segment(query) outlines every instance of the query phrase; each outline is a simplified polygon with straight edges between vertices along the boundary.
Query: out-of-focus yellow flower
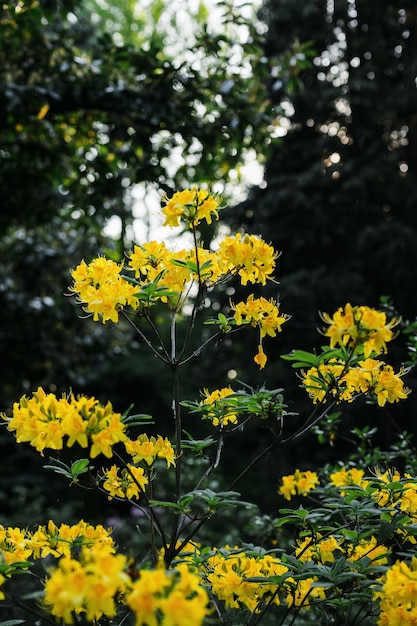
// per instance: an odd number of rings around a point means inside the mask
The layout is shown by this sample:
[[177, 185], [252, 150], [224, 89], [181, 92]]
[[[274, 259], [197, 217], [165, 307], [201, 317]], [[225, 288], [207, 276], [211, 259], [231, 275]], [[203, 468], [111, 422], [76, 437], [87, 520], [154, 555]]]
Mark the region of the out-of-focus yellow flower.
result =
[[288, 475], [282, 477], [282, 484], [279, 489], [279, 493], [284, 496], [285, 499], [290, 500], [292, 496], [299, 495], [305, 496], [310, 491], [314, 489], [319, 483], [318, 474], [309, 470], [305, 471], [301, 471], [297, 469], [294, 474]]

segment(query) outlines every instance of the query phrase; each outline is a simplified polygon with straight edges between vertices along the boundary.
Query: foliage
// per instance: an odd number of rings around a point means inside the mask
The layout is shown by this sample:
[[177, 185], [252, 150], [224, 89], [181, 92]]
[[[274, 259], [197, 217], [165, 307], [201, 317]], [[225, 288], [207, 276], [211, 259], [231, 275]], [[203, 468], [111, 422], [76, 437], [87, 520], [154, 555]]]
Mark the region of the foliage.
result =
[[[18, 443], [31, 445], [42, 457], [49, 449], [54, 455], [45, 466], [73, 486], [95, 491], [131, 506], [126, 545], [118, 549], [111, 528], [81, 520], [74, 524], [48, 522], [32, 528], [0, 526], [0, 601], [8, 613], [6, 623], [25, 623], [36, 615], [37, 623], [88, 624], [184, 625], [213, 624], [308, 624], [318, 620], [327, 624], [412, 624], [416, 618], [416, 543], [417, 478], [413, 443], [404, 433], [387, 453], [374, 448], [370, 429], [358, 429], [351, 433], [358, 449], [347, 459], [318, 471], [304, 467], [281, 477], [278, 493], [288, 502], [295, 498], [295, 506], [282, 508], [274, 518], [257, 515], [256, 506], [235, 489], [243, 478], [257, 481], [258, 468], [270, 453], [318, 427], [343, 425], [342, 407], [363, 396], [380, 407], [404, 400], [410, 392], [403, 383], [404, 368], [397, 372], [382, 359], [400, 321], [370, 307], [346, 305], [331, 315], [324, 313], [322, 335], [330, 341], [317, 353], [298, 349], [283, 357], [300, 371], [301, 385], [313, 401], [313, 410], [305, 416], [289, 412], [283, 389], [252, 388], [204, 390], [199, 401], [182, 401], [180, 393], [181, 369], [221, 336], [256, 331], [258, 348], [253, 361], [263, 370], [268, 358], [263, 349], [264, 336], [276, 337], [287, 320], [277, 302], [251, 296], [231, 306], [233, 316], [209, 318], [210, 334], [196, 350], [190, 339], [193, 327], [206, 320], [204, 302], [208, 293], [234, 277], [244, 286], [265, 285], [274, 280], [277, 253], [259, 237], [247, 234], [228, 235], [210, 250], [200, 244], [198, 223], [219, 217], [221, 198], [205, 189], [193, 187], [163, 199], [167, 226], [189, 228], [193, 243], [190, 249], [169, 248], [158, 240], [134, 247], [123, 265], [101, 255], [73, 269], [70, 291], [93, 322], [116, 324], [124, 318], [162, 366], [169, 370], [171, 382], [172, 433], [149, 435], [144, 428], [153, 419], [147, 414], [118, 413], [110, 402], [102, 403], [93, 397], [68, 393], [60, 397], [40, 387], [29, 396], [24, 395], [2, 419]], [[222, 468], [224, 448], [232, 446], [235, 435], [254, 421], [263, 424], [270, 440], [264, 449], [247, 459], [243, 471], [226, 478]], [[185, 408], [194, 424], [198, 416], [210, 425], [210, 435], [199, 440], [184, 428]], [[160, 335], [154, 315], [162, 305], [169, 320], [170, 336]], [[245, 527], [228, 534], [223, 519], [232, 525], [244, 511]], [[180, 321], [187, 328], [180, 341], [177, 330]], [[21, 575], [30, 579], [22, 594]], [[329, 430], [330, 443], [336, 438], [335, 431]], [[136, 539], [133, 531], [140, 518]]]

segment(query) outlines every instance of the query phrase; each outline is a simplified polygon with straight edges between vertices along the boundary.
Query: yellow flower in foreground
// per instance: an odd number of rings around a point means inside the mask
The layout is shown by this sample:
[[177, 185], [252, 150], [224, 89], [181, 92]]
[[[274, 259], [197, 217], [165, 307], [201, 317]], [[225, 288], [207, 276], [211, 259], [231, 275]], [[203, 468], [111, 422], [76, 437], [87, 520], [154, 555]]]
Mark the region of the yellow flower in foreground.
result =
[[380, 600], [380, 616], [377, 622], [377, 626], [414, 626], [417, 622], [417, 558], [413, 557], [410, 565], [398, 560], [386, 573], [382, 581], [382, 586], [380, 590], [376, 590], [374, 594], [374, 598]]
[[125, 593], [130, 586], [130, 579], [126, 572], [127, 560], [125, 556], [112, 554], [107, 550], [99, 546], [92, 546], [88, 550], [82, 549], [79, 560], [66, 556], [61, 558], [56, 569], [52, 569], [46, 581], [45, 586], [44, 602], [51, 614], [69, 624], [74, 622], [73, 614], [85, 613], [87, 621], [94, 622], [102, 616], [114, 617], [116, 613], [116, 603], [115, 598], [121, 593]]
[[142, 570], [137, 580], [132, 583], [131, 588], [125, 599], [127, 606], [133, 611], [136, 621], [136, 626], [160, 626], [200, 626], [208, 613], [208, 594], [201, 585], [198, 575], [190, 571], [185, 563], [178, 565], [176, 569], [171, 571], [166, 571], [162, 569], [148, 570]]

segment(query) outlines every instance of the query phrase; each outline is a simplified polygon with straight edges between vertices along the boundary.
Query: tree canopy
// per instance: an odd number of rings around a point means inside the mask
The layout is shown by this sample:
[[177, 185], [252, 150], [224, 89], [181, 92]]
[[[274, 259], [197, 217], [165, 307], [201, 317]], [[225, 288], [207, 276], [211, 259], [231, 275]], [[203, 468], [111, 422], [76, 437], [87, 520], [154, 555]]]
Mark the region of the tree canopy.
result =
[[[254, 190], [251, 198], [243, 204], [241, 216], [254, 229], [268, 236], [283, 253], [280, 262], [282, 280], [281, 291], [287, 307], [301, 320], [308, 301], [310, 314], [317, 310], [331, 310], [349, 300], [377, 305], [381, 295], [389, 295], [401, 314], [413, 317], [416, 313], [417, 298], [415, 290], [417, 259], [416, 237], [417, 165], [417, 56], [417, 14], [414, 2], [379, 2], [372, 0], [321, 2], [307, 2], [301, 7], [288, 0], [267, 0], [261, 12], [269, 27], [265, 51], [269, 58], [280, 55], [292, 38], [312, 39], [315, 55], [312, 66], [298, 76], [301, 88], [288, 98], [282, 111], [282, 142], [267, 161], [264, 188]], [[282, 99], [282, 80], [270, 81], [269, 90], [271, 98], [277, 103]]]

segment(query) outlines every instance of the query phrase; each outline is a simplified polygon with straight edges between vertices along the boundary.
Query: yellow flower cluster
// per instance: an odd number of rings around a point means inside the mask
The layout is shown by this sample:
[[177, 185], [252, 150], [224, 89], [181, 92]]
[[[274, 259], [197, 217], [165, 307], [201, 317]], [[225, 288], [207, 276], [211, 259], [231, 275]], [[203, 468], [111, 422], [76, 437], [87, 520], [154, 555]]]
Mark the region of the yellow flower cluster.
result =
[[409, 566], [404, 562], [398, 561], [387, 571], [382, 581], [382, 587], [374, 593], [374, 598], [380, 601], [380, 615], [376, 625], [381, 626], [415, 626], [417, 623], [417, 558], [413, 557]]
[[112, 465], [110, 468], [104, 471], [104, 477], [103, 488], [109, 492], [109, 500], [115, 497], [129, 500], [134, 499], [139, 499], [140, 493], [144, 491], [149, 479], [144, 474], [143, 468], [138, 468], [128, 463], [125, 468], [121, 469], [116, 465]]
[[[247, 236], [251, 243], [244, 243], [239, 234], [234, 237], [229, 237], [219, 245], [219, 250], [215, 252], [203, 248], [191, 249], [169, 250], [163, 242], [152, 241], [144, 244], [134, 246], [126, 266], [126, 270], [133, 272], [138, 283], [134, 285], [121, 275], [122, 267], [114, 262], [100, 257], [94, 260], [88, 266], [83, 260], [71, 273], [75, 284], [68, 289], [77, 296], [77, 302], [82, 304], [85, 312], [97, 320], [118, 322], [120, 311], [127, 307], [136, 310], [140, 303], [140, 291], [152, 283], [156, 286], [151, 292], [152, 300], [168, 301], [176, 307], [182, 306], [181, 296], [187, 293], [192, 282], [203, 283], [209, 288], [237, 273], [240, 277], [242, 285], [248, 282], [264, 284], [274, 271], [276, 254], [273, 248], [267, 244], [259, 237]], [[228, 258], [227, 253], [234, 250], [233, 257]]]
[[78, 397], [71, 395], [58, 399], [55, 394], [47, 393], [40, 387], [33, 393], [31, 398], [21, 397], [19, 403], [14, 403], [12, 416], [8, 417], [5, 413], [0, 414], [0, 418], [6, 421], [8, 430], [15, 431], [17, 443], [28, 442], [42, 454], [45, 448], [59, 450], [64, 447], [64, 440], [67, 447], [77, 443], [84, 449], [91, 443], [89, 455], [92, 459], [102, 453], [110, 459], [112, 455], [112, 447], [117, 443], [126, 440], [125, 427], [119, 413], [115, 413], [110, 402], [103, 406], [93, 397], [88, 398], [82, 395]]
[[266, 365], [267, 358], [263, 351], [262, 340], [266, 335], [273, 337], [282, 330], [282, 325], [288, 320], [288, 316], [280, 314], [279, 307], [277, 303], [273, 300], [268, 300], [262, 297], [255, 299], [252, 293], [245, 302], [241, 302], [235, 305], [231, 305], [234, 311], [234, 319], [237, 325], [248, 324], [259, 329], [260, 337], [260, 342], [258, 348], [258, 352], [254, 359], [261, 369]]
[[[128, 463], [126, 467], [121, 470], [116, 464], [104, 471], [103, 481], [103, 488], [109, 492], [109, 499], [116, 497], [120, 498], [135, 499], [139, 499], [141, 493], [144, 491], [149, 480], [145, 474], [144, 468]], [[169, 467], [175, 464], [175, 452], [169, 440], [160, 436], [156, 437], [149, 437], [145, 434], [141, 434], [136, 440], [126, 439], [124, 443], [126, 451], [132, 458], [134, 464], [144, 464], [146, 468], [152, 466], [157, 458], [164, 459]]]
[[[237, 609], [245, 608], [253, 613], [257, 613], [265, 602], [269, 602], [273, 596], [273, 603], [279, 605], [283, 602], [289, 607], [294, 606], [301, 607], [307, 610], [315, 600], [326, 598], [324, 588], [317, 585], [317, 578], [308, 578], [296, 580], [288, 574], [288, 567], [271, 554], [249, 556], [244, 552], [235, 549], [228, 554], [223, 551], [218, 551], [204, 562], [204, 568], [207, 572], [206, 578], [211, 587], [212, 592], [225, 603], [226, 608]], [[269, 577], [282, 577], [282, 583], [268, 581]]]
[[126, 604], [133, 612], [136, 618], [136, 626], [200, 626], [209, 612], [208, 605], [208, 594], [201, 585], [199, 576], [188, 568], [185, 563], [179, 563], [174, 571], [166, 571], [162, 569], [148, 570], [141, 570], [139, 578], [133, 582], [125, 600]]
[[309, 470], [305, 471], [301, 471], [297, 469], [294, 474], [288, 475], [282, 477], [282, 484], [279, 489], [279, 493], [284, 496], [285, 499], [290, 500], [292, 496], [299, 495], [305, 496], [309, 492], [315, 488], [319, 483], [318, 474]]
[[343, 537], [337, 537], [333, 535], [329, 535], [324, 537], [319, 532], [313, 537], [307, 537], [302, 540], [297, 540], [297, 548], [294, 555], [303, 563], [311, 561], [322, 564], [335, 562], [335, 552], [344, 555], [348, 561], [353, 562], [365, 557], [373, 564], [378, 566], [387, 563], [387, 557], [389, 553], [385, 546], [378, 544], [377, 539], [373, 536], [366, 540], [362, 539], [357, 545]]
[[[200, 626], [208, 612], [208, 595], [201, 585], [199, 576], [189, 570], [184, 563], [178, 565], [175, 570], [167, 571], [161, 569], [136, 571], [134, 581], [129, 574], [129, 564], [126, 556], [118, 554], [109, 530], [104, 529], [101, 525], [93, 526], [82, 521], [72, 526], [64, 524], [57, 526], [51, 521], [45, 526], [39, 526], [35, 532], [0, 526], [0, 562], [10, 565], [26, 562], [30, 559], [42, 559], [49, 556], [59, 560], [56, 566], [49, 565], [44, 588], [43, 604], [52, 615], [65, 624], [72, 624], [78, 616], [85, 615], [87, 622], [96, 623], [102, 615], [111, 618], [116, 615], [117, 605], [122, 603], [130, 609], [135, 617], [137, 626]], [[0, 586], [6, 579], [7, 575], [0, 577]], [[0, 601], [4, 595], [0, 590]]]
[[[407, 524], [417, 524], [417, 479], [408, 474], [402, 475], [394, 469], [383, 472], [376, 467], [373, 476], [365, 477], [364, 470], [354, 467], [342, 467], [329, 475], [329, 484], [338, 488], [342, 496], [346, 495], [345, 488], [350, 487], [356, 487], [362, 490], [366, 490], [381, 508], [390, 509], [392, 516], [400, 510], [409, 517], [409, 521], [404, 520], [403, 525], [405, 534]], [[297, 495], [305, 495], [319, 485], [319, 479], [315, 472], [308, 471], [302, 472], [297, 469], [293, 475], [282, 476], [282, 483], [278, 492], [288, 500]], [[414, 542], [413, 536], [408, 536], [409, 541]]]
[[135, 295], [137, 288], [124, 279], [121, 275], [122, 266], [100, 256], [87, 265], [83, 260], [71, 273], [74, 283], [73, 287], [69, 287], [70, 291], [76, 294], [78, 302], [85, 305], [84, 309], [88, 314], [92, 314], [94, 322], [101, 318], [104, 323], [108, 320], [118, 323], [119, 311], [128, 305], [134, 309], [138, 307], [138, 301]]
[[114, 617], [116, 613], [116, 596], [121, 593], [125, 593], [130, 583], [130, 576], [126, 573], [127, 565], [126, 556], [113, 554], [106, 546], [98, 545], [92, 545], [88, 549], [82, 548], [77, 559], [67, 556], [61, 558], [56, 568], [51, 570], [45, 583], [44, 596], [44, 603], [50, 613], [58, 619], [62, 619], [65, 624], [73, 624], [75, 615], [85, 614], [87, 621], [94, 623], [103, 616]]
[[322, 318], [329, 326], [322, 334], [330, 338], [330, 347], [346, 345], [356, 349], [362, 346], [365, 359], [373, 353], [379, 354], [386, 351], [386, 343], [390, 341], [395, 337], [392, 328], [398, 324], [400, 320], [395, 318], [388, 322], [385, 313], [366, 306], [353, 306], [348, 302], [344, 308], [340, 307], [333, 317], [326, 313], [321, 314]]
[[241, 284], [244, 286], [249, 282], [254, 284], [259, 283], [265, 286], [267, 279], [271, 278], [275, 268], [275, 260], [279, 256], [272, 246], [267, 244], [260, 236], [236, 233], [236, 235], [227, 237], [219, 243], [218, 256], [223, 267], [223, 273], [238, 273], [241, 279]]
[[395, 374], [392, 366], [371, 358], [360, 361], [357, 366], [348, 368], [344, 362], [334, 359], [325, 364], [321, 364], [318, 368], [312, 367], [303, 375], [303, 385], [307, 390], [314, 403], [320, 403], [330, 396], [339, 401], [346, 401], [351, 402], [357, 395], [362, 393], [375, 395], [379, 406], [384, 406], [386, 402], [393, 403], [406, 398], [409, 392], [401, 378], [404, 371]]
[[230, 407], [227, 402], [221, 401], [235, 393], [230, 386], [221, 389], [217, 389], [210, 393], [209, 393], [207, 389], [204, 390], [204, 400], [201, 401], [201, 405], [210, 407], [203, 415], [210, 420], [214, 426], [226, 426], [229, 424], [235, 424], [238, 422], [238, 418], [233, 408]]
[[330, 483], [341, 489], [341, 495], [345, 495], [344, 487], [352, 486], [366, 490], [384, 512], [388, 510], [393, 517], [401, 510], [408, 518], [403, 518], [402, 527], [398, 530], [398, 534], [412, 543], [417, 543], [413, 533], [407, 533], [408, 526], [417, 523], [417, 479], [408, 474], [402, 475], [394, 469], [383, 472], [377, 467], [374, 471], [374, 476], [364, 478], [364, 470], [353, 467], [351, 468], [342, 468], [330, 475]]
[[[204, 282], [208, 285], [214, 285], [222, 275], [222, 268], [218, 257], [215, 252], [201, 248], [196, 249], [189, 249], [171, 250], [167, 248], [164, 242], [151, 241], [142, 245], [135, 245], [129, 256], [129, 261], [126, 268], [133, 271], [136, 279], [140, 280], [143, 285], [155, 282], [160, 290], [160, 299], [166, 303], [168, 297], [164, 294], [164, 290], [168, 291], [172, 300], [176, 294], [177, 301], [191, 281]], [[159, 297], [158, 292], [154, 291], [153, 297]]]
[[[363, 478], [365, 473], [363, 469], [359, 469], [354, 467], [343, 467], [338, 470], [330, 474], [330, 483], [335, 486], [341, 488], [349, 486], [358, 486], [361, 488], [365, 489], [369, 481]], [[345, 495], [345, 491], [341, 491], [341, 495]]]
[[115, 546], [109, 530], [100, 525], [93, 526], [81, 520], [77, 524], [70, 526], [64, 523], [57, 527], [51, 519], [46, 526], [38, 526], [37, 530], [32, 532], [24, 529], [0, 527], [0, 561], [9, 565], [33, 559], [44, 558], [50, 555], [56, 558], [62, 556], [70, 556], [74, 547], [79, 547], [83, 545], [88, 547], [93, 545], [104, 546], [111, 552], [115, 551]]
[[132, 458], [134, 463], [138, 464], [144, 462], [147, 466], [151, 466], [157, 458], [164, 459], [166, 462], [168, 467], [175, 464], [175, 452], [168, 438], [164, 438], [159, 435], [155, 437], [143, 434], [134, 440], [126, 440], [125, 445], [126, 451]]
[[[266, 579], [270, 576], [281, 576], [287, 572], [288, 568], [277, 559], [269, 554], [262, 556], [251, 557], [236, 549], [227, 555], [222, 551], [216, 551], [214, 555], [204, 562], [204, 569], [208, 572], [206, 576], [212, 591], [218, 598], [224, 602], [227, 608], [248, 608], [251, 612], [255, 611], [263, 600], [276, 590], [276, 583], [268, 583]], [[265, 581], [257, 583], [247, 580], [254, 577], [266, 578]], [[279, 597], [276, 595], [275, 602], [280, 603]]]
[[181, 220], [188, 224], [190, 228], [197, 226], [203, 219], [210, 225], [213, 216], [218, 220], [218, 211], [221, 199], [215, 196], [206, 190], [194, 188], [174, 193], [171, 198], [166, 197], [162, 198], [165, 205], [162, 211], [166, 219], [165, 220], [164, 226], [176, 227], [180, 225]]

